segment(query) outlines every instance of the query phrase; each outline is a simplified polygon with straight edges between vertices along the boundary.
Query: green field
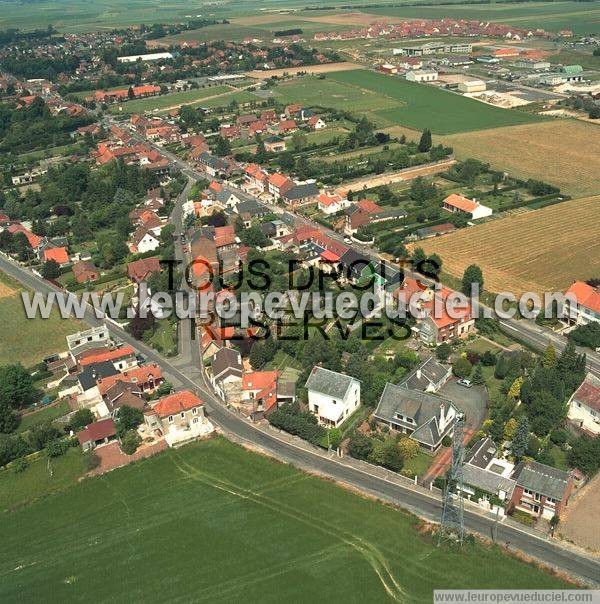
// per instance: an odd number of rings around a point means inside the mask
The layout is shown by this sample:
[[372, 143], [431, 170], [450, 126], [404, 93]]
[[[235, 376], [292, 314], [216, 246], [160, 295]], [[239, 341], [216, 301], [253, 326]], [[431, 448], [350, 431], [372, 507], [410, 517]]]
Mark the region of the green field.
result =
[[225, 107], [235, 100], [237, 103], [241, 105], [252, 102], [260, 102], [265, 101], [257, 96], [250, 92], [244, 91], [237, 91], [217, 97], [205, 100], [201, 104], [201, 106], [207, 108], [214, 108]]
[[129, 101], [119, 104], [110, 106], [110, 112], [116, 114], [126, 114], [141, 113], [156, 110], [164, 110], [171, 107], [175, 107], [184, 104], [201, 104], [200, 101], [205, 98], [228, 93], [232, 90], [229, 86], [220, 85], [212, 87], [203, 88], [171, 93], [143, 99]]
[[[409, 514], [355, 495], [335, 485], [218, 439], [168, 451], [66, 489], [57, 494], [10, 513], [0, 527], [0, 600], [30, 602], [98, 601], [291, 602], [431, 602], [433, 588], [564, 588], [565, 583], [492, 547], [479, 544], [465, 547], [459, 552], [433, 546], [431, 537], [415, 531], [417, 520]], [[9, 477], [9, 488], [22, 477]], [[7, 486], [0, 475], [0, 490]]]
[[75, 320], [63, 320], [54, 308], [48, 320], [38, 318], [30, 320], [25, 316], [19, 285], [0, 271], [0, 331], [2, 335], [0, 343], [0, 365], [5, 364], [19, 362], [26, 366], [30, 366], [39, 362], [48, 355], [67, 350], [65, 336], [85, 328], [83, 324]]
[[[375, 117], [375, 123], [383, 121], [387, 125], [400, 125], [418, 129], [428, 128], [439, 134], [446, 134], [528, 123], [539, 119], [535, 115], [495, 107], [427, 85], [410, 82], [400, 78], [363, 70], [328, 73], [326, 78], [344, 86], [344, 95], [347, 88], [353, 88], [357, 93], [365, 92], [373, 105], [368, 117]], [[338, 97], [331, 93], [331, 81], [323, 93], [320, 89], [321, 81], [313, 82], [315, 88], [314, 97], [322, 96], [322, 103], [337, 107]], [[381, 98], [393, 105], [386, 108], [380, 108]]]

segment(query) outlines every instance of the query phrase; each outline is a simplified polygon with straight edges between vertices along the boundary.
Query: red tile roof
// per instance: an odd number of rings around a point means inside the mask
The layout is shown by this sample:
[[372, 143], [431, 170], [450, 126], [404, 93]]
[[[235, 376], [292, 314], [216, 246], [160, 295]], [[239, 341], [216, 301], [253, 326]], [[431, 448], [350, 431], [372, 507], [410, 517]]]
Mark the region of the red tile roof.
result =
[[82, 445], [87, 442], [92, 441], [96, 442], [116, 435], [116, 428], [114, 420], [111, 417], [88, 425], [86, 428], [78, 432], [77, 435], [78, 440]]
[[145, 258], [128, 263], [127, 268], [128, 277], [132, 280], [139, 282], [142, 281], [152, 274], [160, 272], [161, 268], [159, 258], [157, 257], [148, 257], [150, 258]]
[[97, 384], [101, 396], [103, 396], [109, 388], [119, 381], [124, 381], [133, 383], [139, 385], [144, 385], [152, 380], [155, 386], [163, 379], [162, 369], [156, 364], [150, 364], [130, 369], [105, 378], [98, 379]]
[[65, 247], [60, 247], [56, 248], [51, 248], [44, 250], [43, 255], [45, 261], [53, 260], [59, 264], [66, 264], [69, 262], [69, 258], [67, 250]]
[[134, 348], [128, 345], [125, 345], [119, 348], [111, 350], [100, 350], [94, 349], [81, 353], [78, 357], [80, 366], [83, 366], [104, 361], [112, 361], [131, 356], [135, 354]]
[[194, 408], [203, 405], [203, 401], [191, 391], [185, 390], [166, 396], [159, 400], [157, 404], [153, 407], [153, 411], [161, 418], [165, 418], [172, 415], [193, 409]]
[[600, 412], [600, 379], [590, 373], [588, 373], [585, 379], [573, 395], [573, 399], [584, 404], [590, 408]]
[[42, 238], [32, 233], [21, 224], [13, 224], [7, 227], [8, 232], [14, 235], [17, 233], [23, 233], [26, 237], [31, 247], [35, 250], [39, 245]]
[[471, 213], [477, 209], [478, 203], [461, 195], [456, 194], [452, 194], [444, 199], [444, 203], [459, 210], [467, 213]]
[[591, 286], [584, 282], [580, 281], [576, 281], [569, 288], [566, 293], [575, 296], [577, 301], [577, 305], [593, 311], [600, 314], [600, 290]]

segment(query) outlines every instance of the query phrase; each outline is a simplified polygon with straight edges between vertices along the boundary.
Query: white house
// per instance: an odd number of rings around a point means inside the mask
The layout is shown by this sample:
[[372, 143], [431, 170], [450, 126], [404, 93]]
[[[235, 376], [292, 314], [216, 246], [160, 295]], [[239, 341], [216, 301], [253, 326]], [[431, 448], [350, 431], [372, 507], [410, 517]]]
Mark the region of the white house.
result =
[[425, 82], [432, 82], [438, 80], [438, 73], [433, 70], [429, 70], [421, 69], [419, 70], [413, 70], [406, 73], [405, 79], [409, 81], [418, 82], [420, 83]]
[[346, 199], [337, 194], [324, 192], [317, 197], [318, 203], [318, 209], [323, 213], [328, 215], [337, 213], [350, 205], [350, 202]]
[[582, 281], [575, 281], [569, 288], [564, 295], [569, 297], [565, 303], [565, 316], [572, 322], [578, 325], [584, 325], [593, 322], [600, 323], [600, 289], [592, 286]]
[[156, 250], [160, 245], [160, 241], [157, 235], [143, 227], [140, 227], [133, 233], [130, 245], [130, 252], [143, 254], [147, 252]]
[[577, 390], [572, 395], [569, 400], [568, 418], [586, 432], [595, 436], [600, 434], [600, 379], [590, 372], [588, 372], [584, 380]]
[[347, 419], [360, 405], [360, 382], [355, 378], [323, 368], [315, 365], [305, 385], [308, 391], [309, 411], [316, 415], [320, 423], [328, 427], [337, 427]]
[[493, 211], [492, 209], [466, 197], [458, 194], [452, 194], [444, 199], [443, 208], [444, 209], [452, 213], [465, 213], [471, 215], [471, 219], [475, 220], [490, 216], [492, 215]]

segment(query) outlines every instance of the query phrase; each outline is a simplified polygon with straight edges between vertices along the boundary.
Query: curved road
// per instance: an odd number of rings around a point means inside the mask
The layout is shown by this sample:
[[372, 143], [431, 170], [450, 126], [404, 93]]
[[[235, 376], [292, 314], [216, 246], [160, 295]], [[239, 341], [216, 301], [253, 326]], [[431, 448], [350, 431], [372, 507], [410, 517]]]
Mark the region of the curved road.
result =
[[[310, 471], [325, 475], [412, 511], [431, 520], [438, 520], [441, 509], [441, 501], [436, 495], [403, 485], [395, 484], [322, 455], [282, 440], [275, 434], [265, 433], [223, 406], [214, 396], [207, 386], [202, 373], [199, 346], [192, 340], [190, 325], [183, 321], [181, 326], [183, 338], [182, 354], [177, 359], [165, 359], [159, 353], [133, 338], [126, 332], [108, 320], [107, 327], [115, 337], [131, 345], [142, 353], [151, 361], [161, 365], [166, 375], [175, 385], [195, 390], [204, 399], [210, 418], [224, 430], [280, 459]], [[498, 523], [496, 537], [498, 542], [506, 544], [553, 567], [564, 569], [568, 573], [589, 583], [600, 583], [600, 564], [598, 560], [583, 556], [543, 537], [508, 524]], [[0, 269], [23, 284], [28, 289], [45, 293], [61, 290], [33, 274], [14, 262], [0, 255]], [[465, 524], [468, 529], [490, 538], [495, 522], [487, 516], [465, 509]], [[104, 323], [89, 308], [84, 320], [93, 327]]]

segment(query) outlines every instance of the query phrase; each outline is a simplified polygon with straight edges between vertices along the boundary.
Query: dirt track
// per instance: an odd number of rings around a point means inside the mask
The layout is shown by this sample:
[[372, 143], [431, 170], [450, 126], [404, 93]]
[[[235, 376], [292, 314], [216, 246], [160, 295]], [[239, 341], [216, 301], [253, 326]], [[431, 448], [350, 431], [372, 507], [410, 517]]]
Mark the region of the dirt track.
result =
[[600, 552], [600, 530], [597, 525], [598, 503], [600, 496], [600, 475], [597, 475], [588, 485], [584, 486], [581, 493], [576, 495], [574, 499], [569, 504], [559, 526], [558, 533], [577, 545], [596, 552]]
[[305, 73], [314, 74], [335, 72], [359, 69], [364, 69], [363, 65], [350, 62], [337, 62], [335, 63], [321, 64], [269, 70], [256, 70], [245, 72], [244, 76], [257, 79], [267, 79], [275, 76], [280, 77], [285, 74], [290, 75], [294, 75], [300, 73]]
[[350, 182], [346, 185], [337, 189], [336, 193], [343, 196], [347, 194], [349, 190], [358, 191], [405, 180], [411, 180], [420, 176], [424, 176], [434, 174], [445, 171], [456, 162], [454, 160], [448, 160], [438, 163], [401, 170], [400, 171], [371, 177]]

